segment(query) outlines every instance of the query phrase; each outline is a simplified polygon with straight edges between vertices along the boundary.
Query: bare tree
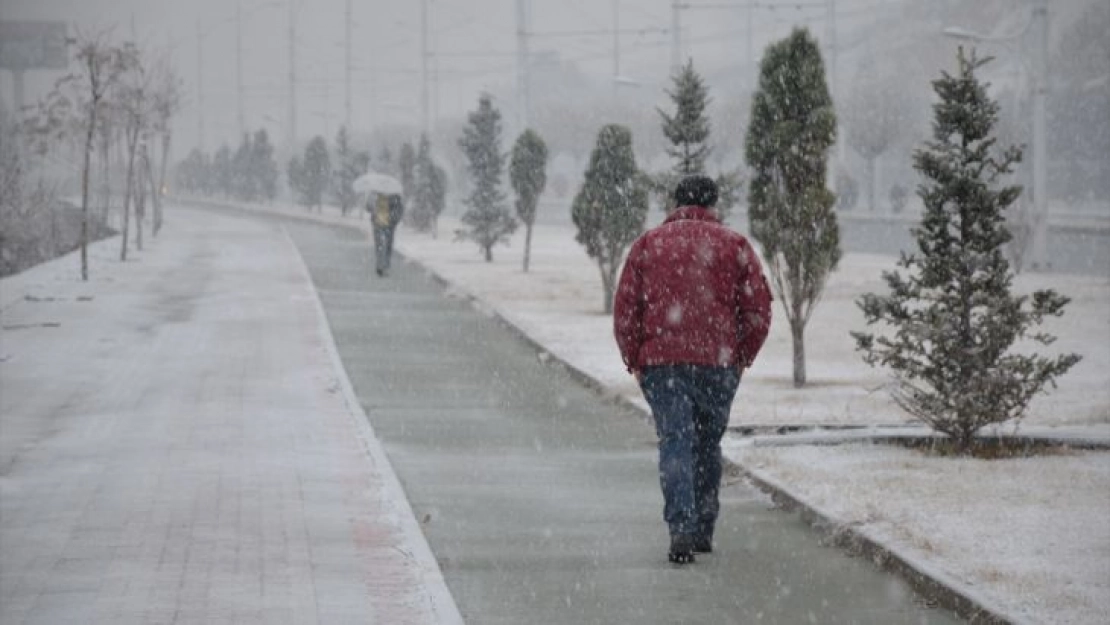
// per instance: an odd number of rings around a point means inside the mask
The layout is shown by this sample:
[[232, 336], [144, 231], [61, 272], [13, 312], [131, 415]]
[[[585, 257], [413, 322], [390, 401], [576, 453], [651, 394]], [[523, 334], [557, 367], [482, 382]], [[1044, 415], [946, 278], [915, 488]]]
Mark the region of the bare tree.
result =
[[80, 135], [82, 144], [81, 201], [80, 267], [82, 280], [88, 280], [89, 207], [90, 173], [94, 146], [107, 112], [109, 97], [125, 68], [123, 49], [113, 45], [107, 32], [79, 33], [76, 38], [67, 42], [75, 50], [74, 55], [78, 67], [77, 72], [66, 75], [57, 82], [55, 86], [37, 105], [25, 124], [34, 151], [41, 154], [48, 152], [52, 146]]
[[150, 118], [150, 79], [138, 50], [132, 43], [125, 43], [121, 52], [121, 59], [124, 69], [115, 85], [113, 96], [114, 104], [120, 112], [123, 124], [127, 160], [122, 219], [120, 260], [124, 262], [127, 258], [131, 208], [137, 189], [135, 166], [140, 140]]
[[[167, 166], [172, 137], [172, 127], [171, 120], [180, 108], [182, 101], [182, 80], [169, 62], [167, 56], [160, 56], [153, 63], [151, 69], [151, 132], [159, 139], [161, 151], [157, 177], [150, 175], [152, 190], [152, 235], [156, 237], [163, 223], [163, 209], [162, 200], [165, 187]], [[147, 154], [152, 171], [154, 161], [153, 146], [149, 144]]]
[[71, 86], [79, 100], [78, 110], [84, 112], [85, 128], [81, 183], [82, 195], [82, 224], [80, 242], [81, 276], [83, 280], [88, 281], [89, 208], [89, 182], [91, 161], [99, 116], [107, 96], [126, 67], [122, 48], [111, 45], [108, 34], [101, 32], [94, 34], [79, 34], [75, 42], [80, 73], [63, 79], [60, 88]]

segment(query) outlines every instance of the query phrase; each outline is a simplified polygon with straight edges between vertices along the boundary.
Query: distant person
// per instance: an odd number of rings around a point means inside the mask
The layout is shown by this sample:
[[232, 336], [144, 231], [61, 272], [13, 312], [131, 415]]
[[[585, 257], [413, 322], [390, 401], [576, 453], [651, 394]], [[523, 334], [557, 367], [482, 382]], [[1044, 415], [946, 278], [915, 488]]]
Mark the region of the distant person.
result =
[[368, 208], [370, 210], [376, 257], [376, 272], [378, 276], [385, 276], [390, 268], [395, 230], [403, 216], [404, 208], [401, 196], [396, 194], [377, 194]]
[[675, 208], [661, 225], [644, 233], [632, 245], [620, 277], [614, 303], [614, 332], [624, 363], [637, 380], [652, 412], [659, 441], [659, 473], [664, 499], [664, 517], [670, 531], [669, 561], [680, 564], [693, 563], [696, 553], [710, 553], [719, 509], [719, 487], [722, 473], [720, 443], [728, 425], [731, 406], [744, 369], [752, 365], [765, 340], [770, 327], [772, 298], [758, 256], [745, 237], [725, 227], [714, 210], [719, 194], [713, 179], [699, 175], [683, 178], [674, 191]]

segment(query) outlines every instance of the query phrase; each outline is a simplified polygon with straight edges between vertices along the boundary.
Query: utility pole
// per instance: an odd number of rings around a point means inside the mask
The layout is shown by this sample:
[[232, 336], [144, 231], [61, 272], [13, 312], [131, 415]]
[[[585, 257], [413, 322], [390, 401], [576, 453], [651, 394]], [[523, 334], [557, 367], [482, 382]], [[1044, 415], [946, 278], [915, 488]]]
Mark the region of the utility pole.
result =
[[1049, 212], [1047, 200], [1047, 163], [1045, 110], [1047, 90], [1048, 22], [1048, 11], [1047, 0], [1034, 0], [1033, 13], [1034, 44], [1033, 111], [1033, 135], [1032, 139], [1033, 159], [1033, 186], [1032, 190], [1033, 210], [1032, 264], [1034, 269], [1044, 271], [1051, 267], [1047, 254], [1047, 233]]
[[672, 10], [672, 22], [671, 26], [672, 38], [672, 51], [671, 66], [672, 74], [677, 75], [680, 70], [682, 60], [680, 14], [680, 10], [684, 6], [677, 0], [672, 0], [671, 6]]
[[837, 95], [837, 55], [836, 0], [827, 0], [827, 21], [826, 25], [828, 42], [827, 47], [828, 63], [829, 85], [834, 103], [836, 103]]
[[528, 43], [529, 31], [529, 0], [516, 0], [517, 34], [517, 119], [520, 133], [527, 128], [530, 122], [529, 57]]
[[237, 0], [236, 5], [236, 69], [237, 91], [237, 117], [239, 136], [242, 137], [246, 134], [246, 129], [243, 98], [244, 100], [244, 94], [242, 68], [243, 42], [242, 23], [242, 0]]
[[348, 132], [350, 132], [351, 120], [351, 83], [352, 61], [352, 4], [351, 0], [346, 0], [345, 9], [345, 23], [346, 27], [345, 38], [345, 114], [344, 123]]
[[422, 76], [421, 97], [421, 129], [424, 134], [428, 134], [429, 130], [429, 86], [428, 63], [429, 52], [428, 51], [428, 0], [421, 0], [421, 72]]
[[757, 71], [755, 67], [753, 33], [753, 17], [755, 6], [755, 2], [748, 2], [746, 6], [746, 67], [747, 77], [753, 90], [757, 80]]
[[204, 152], [206, 147], [205, 142], [204, 106], [203, 97], [203, 64], [202, 35], [201, 22], [199, 17], [196, 22], [197, 66], [197, 110], [198, 122], [197, 139], [200, 150]]
[[295, 50], [296, 44], [294, 0], [288, 0], [288, 62], [289, 66], [288, 89], [287, 145], [291, 154], [295, 149], [295, 143], [297, 134], [296, 125], [296, 71]]
[[[839, 92], [837, 78], [837, 37], [836, 14], [836, 0], [827, 0], [827, 14], [826, 27], [827, 31], [828, 85], [834, 108], [839, 105], [838, 96]], [[837, 172], [846, 160], [846, 146], [847, 142], [838, 128], [836, 143], [836, 160], [832, 178], [831, 185], [835, 191], [840, 191], [836, 188], [837, 182]], [[838, 115], [838, 127], [840, 121]]]
[[613, 28], [613, 72], [612, 87], [615, 100], [618, 94], [620, 74], [620, 58], [619, 15], [619, 0], [612, 0]]

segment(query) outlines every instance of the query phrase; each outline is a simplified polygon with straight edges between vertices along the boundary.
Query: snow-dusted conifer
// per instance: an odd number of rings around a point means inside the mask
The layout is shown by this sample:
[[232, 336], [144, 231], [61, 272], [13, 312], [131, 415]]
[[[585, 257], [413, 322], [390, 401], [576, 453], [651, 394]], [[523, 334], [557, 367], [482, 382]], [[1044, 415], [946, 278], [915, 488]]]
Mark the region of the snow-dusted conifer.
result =
[[643, 231], [648, 209], [648, 192], [646, 178], [637, 168], [632, 146], [632, 135], [629, 128], [611, 123], [601, 129], [586, 172], [584, 181], [572, 204], [572, 218], [578, 230], [576, 240], [585, 247], [587, 254], [597, 262], [602, 279], [605, 313], [611, 313], [616, 282], [625, 251]]
[[[709, 142], [712, 127], [705, 111], [710, 101], [707, 87], [690, 60], [673, 78], [673, 88], [667, 92], [674, 105], [674, 113], [670, 114], [662, 109], [657, 110], [662, 119], [662, 130], [670, 145], [665, 151], [675, 160], [671, 170], [654, 175], [652, 179], [653, 192], [663, 199], [665, 208], [670, 208], [671, 196], [678, 182], [685, 176], [695, 174], [705, 174], [705, 162], [712, 151]], [[717, 175], [715, 180], [718, 185], [719, 197], [716, 209], [723, 219], [727, 217], [732, 206], [736, 203], [740, 185], [740, 172], [729, 172]]]
[[439, 214], [443, 211], [445, 192], [442, 171], [435, 163], [431, 155], [430, 141], [426, 134], [422, 134], [416, 154], [413, 169], [413, 194], [410, 210], [405, 212], [412, 226], [422, 232], [434, 230]]
[[489, 94], [483, 94], [479, 99], [478, 109], [468, 115], [469, 124], [465, 127], [463, 136], [458, 143], [469, 161], [468, 170], [473, 180], [473, 188], [469, 196], [463, 200], [468, 209], [462, 217], [462, 222], [470, 228], [459, 232], [458, 237], [474, 240], [482, 251], [487, 262], [492, 261], [492, 247], [499, 242], [507, 243], [509, 237], [516, 229], [517, 223], [507, 208], [505, 195], [500, 188], [505, 159], [500, 150], [501, 113], [493, 106]]
[[416, 152], [411, 143], [406, 141], [401, 146], [398, 158], [398, 165], [403, 194], [405, 198], [413, 198], [415, 191], [415, 182]]
[[888, 295], [867, 294], [857, 301], [869, 324], [881, 323], [893, 334], [852, 333], [867, 364], [890, 367], [894, 373], [893, 398], [905, 411], [951, 438], [962, 452], [970, 449], [976, 432], [985, 426], [1021, 417], [1030, 399], [1080, 360], [1076, 353], [1048, 357], [1011, 351], [1017, 342], [1048, 344], [1055, 338], [1043, 332], [1029, 333], [1047, 316], [1060, 316], [1069, 299], [1049, 290], [1036, 291], [1029, 297], [1010, 294], [1013, 274], [1002, 248], [1010, 237], [1003, 215], [1022, 191], [1019, 186], [996, 186], [1022, 155], [1017, 147], [998, 150], [992, 132], [998, 116], [998, 105], [990, 99], [975, 72], [985, 61], [959, 51], [957, 75], [944, 74], [932, 84], [940, 99], [934, 106], [933, 139], [914, 154], [915, 167], [925, 179], [918, 192], [926, 207], [921, 223], [913, 229], [919, 253], [902, 255], [898, 265], [907, 272], [889, 271], [882, 275], [890, 290]]
[[510, 181], [517, 197], [515, 206], [517, 215], [525, 225], [526, 231], [523, 265], [523, 271], [527, 272], [529, 267], [531, 239], [539, 198], [546, 185], [546, 168], [548, 153], [545, 141], [534, 131], [528, 128], [518, 138], [513, 147], [510, 164]]
[[685, 176], [695, 174], [703, 174], [705, 161], [711, 151], [708, 141], [711, 129], [711, 125], [705, 111], [709, 101], [708, 91], [701, 76], [694, 69], [691, 59], [673, 79], [675, 87], [667, 92], [676, 107], [673, 116], [662, 109], [657, 109], [662, 119], [662, 128], [664, 134], [671, 144], [666, 151], [674, 160], [673, 170], [679, 179]]
[[336, 136], [334, 149], [335, 161], [332, 192], [340, 208], [341, 214], [346, 216], [349, 210], [356, 205], [358, 195], [353, 187], [354, 180], [366, 172], [366, 168], [360, 166], [358, 154], [354, 152], [350, 144], [350, 137], [347, 129], [344, 125], [339, 128]]
[[276, 196], [277, 192], [278, 170], [274, 155], [274, 148], [265, 129], [260, 129], [255, 132], [252, 144], [251, 167], [251, 174], [255, 179], [258, 192], [261, 198], [267, 201], [272, 201]]
[[303, 162], [303, 170], [301, 180], [301, 190], [303, 202], [307, 208], [316, 207], [318, 211], [322, 211], [324, 193], [331, 178], [331, 165], [326, 140], [321, 136], [315, 136], [306, 147]]
[[835, 269], [841, 256], [838, 224], [833, 208], [836, 198], [826, 185], [828, 153], [835, 140], [836, 118], [818, 45], [806, 29], [796, 29], [789, 37], [769, 46], [761, 63], [759, 85], [753, 99], [751, 118], [745, 144], [746, 158], [754, 173], [748, 190], [750, 233], [760, 243], [776, 293], [786, 313], [792, 334], [794, 386], [801, 387], [806, 383], [804, 330], [821, 296], [830, 273]]
[[233, 158], [230, 147], [225, 143], [215, 152], [211, 164], [211, 170], [214, 180], [214, 185], [218, 193], [225, 197], [231, 197], [234, 187], [234, 173]]
[[232, 169], [231, 176], [232, 182], [231, 195], [236, 199], [247, 202], [254, 201], [258, 194], [256, 179], [253, 175], [253, 142], [250, 134], [243, 134], [240, 144], [232, 159]]

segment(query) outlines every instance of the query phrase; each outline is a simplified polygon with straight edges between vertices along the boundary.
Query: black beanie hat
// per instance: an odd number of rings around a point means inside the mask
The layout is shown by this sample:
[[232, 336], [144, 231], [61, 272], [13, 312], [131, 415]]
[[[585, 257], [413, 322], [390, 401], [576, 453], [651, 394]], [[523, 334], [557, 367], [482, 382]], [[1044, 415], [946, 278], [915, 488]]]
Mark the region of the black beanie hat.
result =
[[718, 201], [718, 189], [716, 183], [709, 177], [702, 175], [692, 175], [684, 178], [676, 187], [673, 196], [676, 206], [684, 206], [693, 205], [707, 207], [713, 207]]

